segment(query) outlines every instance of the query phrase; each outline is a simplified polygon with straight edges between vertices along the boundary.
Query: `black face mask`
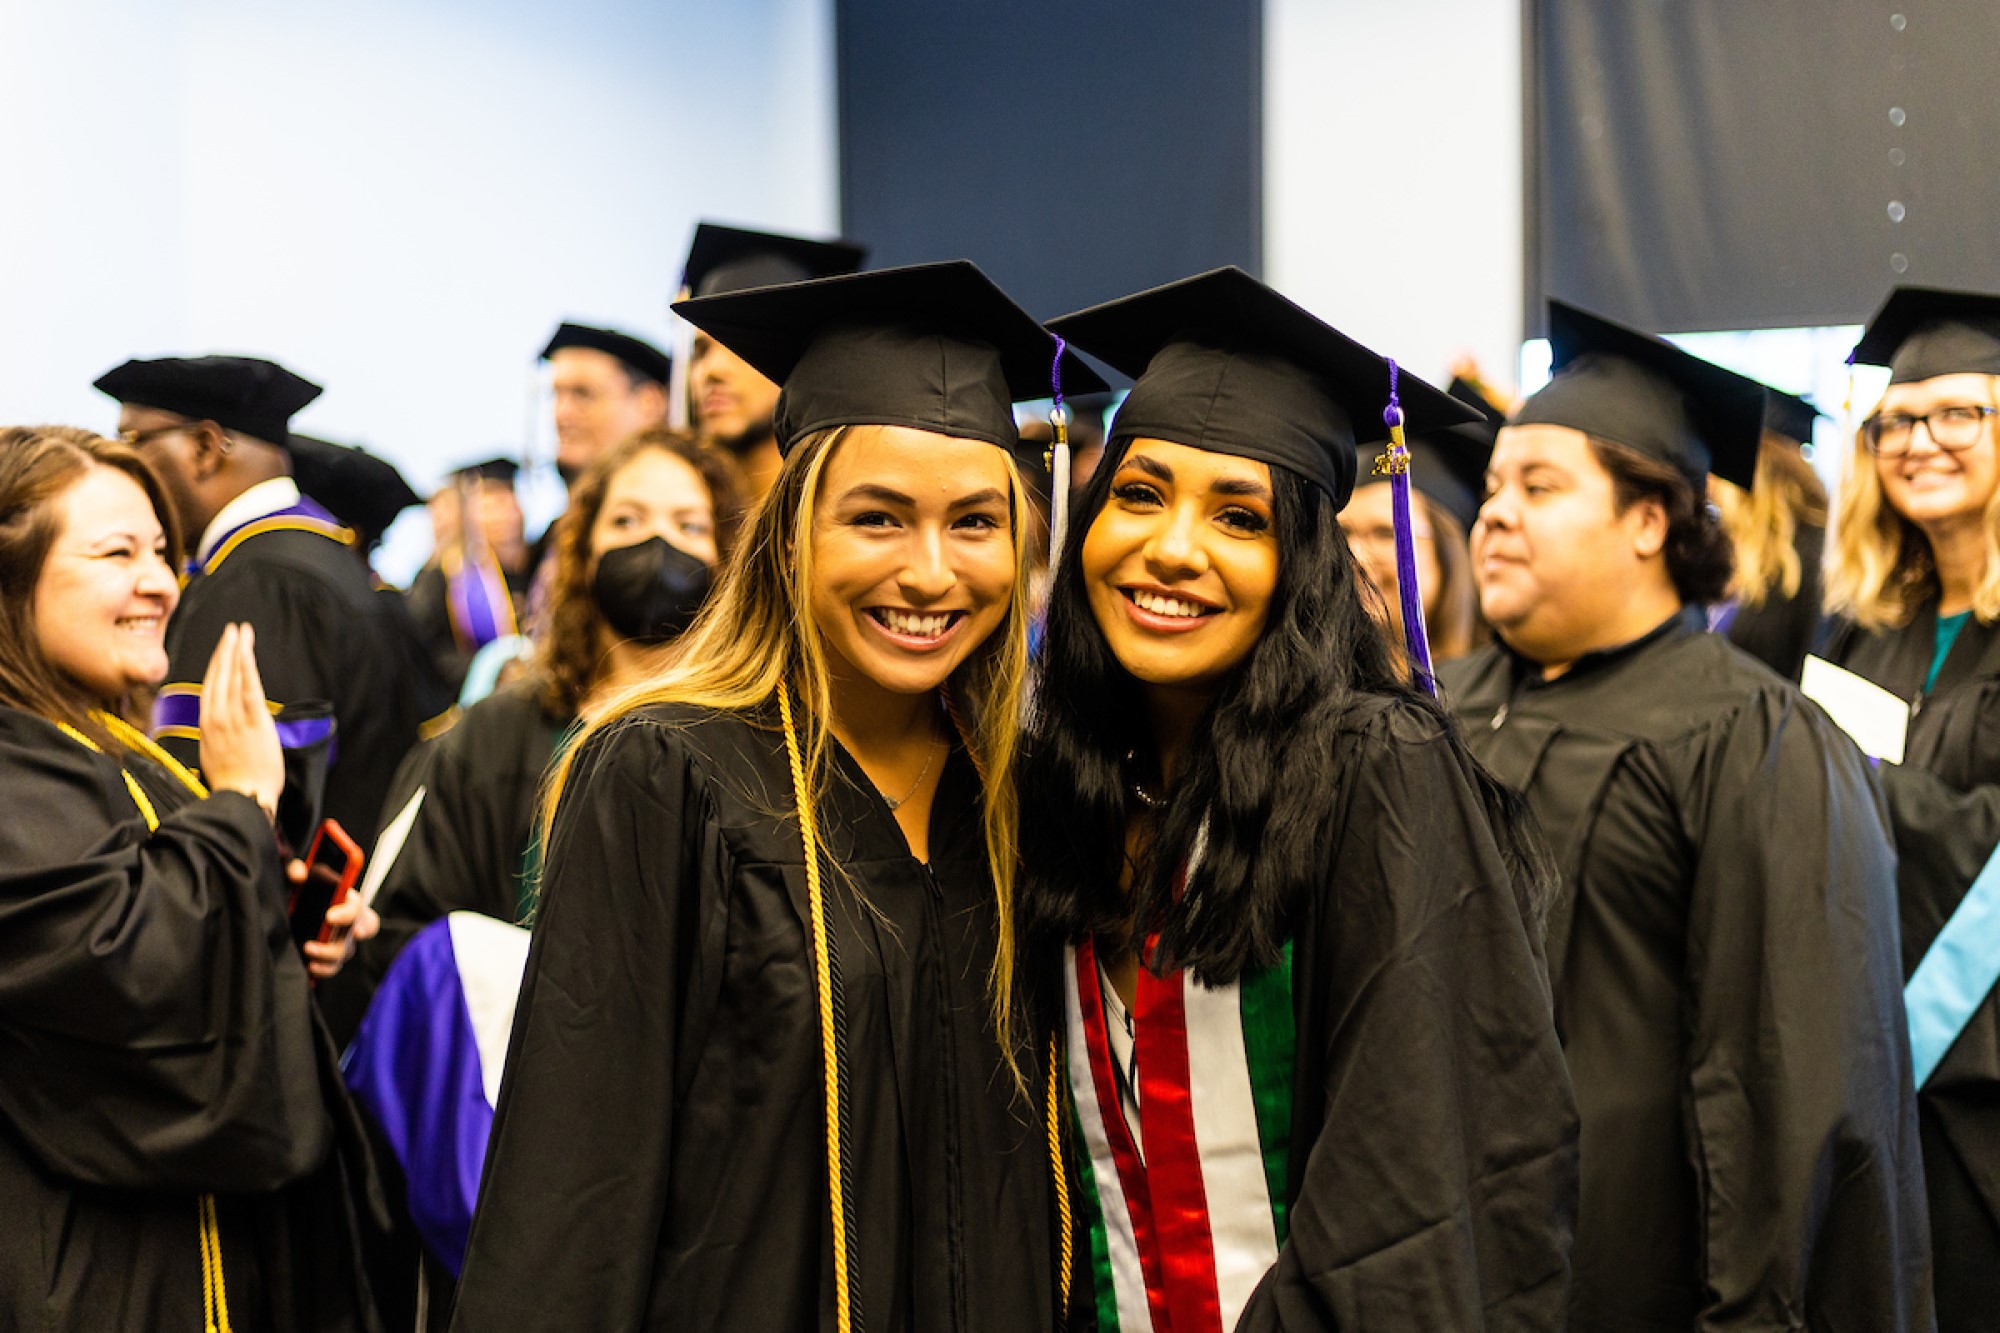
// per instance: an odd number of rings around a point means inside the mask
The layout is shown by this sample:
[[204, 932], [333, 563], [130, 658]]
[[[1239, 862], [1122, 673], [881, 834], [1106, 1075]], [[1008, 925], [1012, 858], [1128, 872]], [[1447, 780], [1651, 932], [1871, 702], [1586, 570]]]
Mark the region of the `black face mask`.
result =
[[591, 582], [592, 596], [604, 618], [621, 637], [643, 643], [659, 643], [677, 636], [691, 624], [712, 586], [711, 566], [657, 536], [637, 544], [603, 552]]

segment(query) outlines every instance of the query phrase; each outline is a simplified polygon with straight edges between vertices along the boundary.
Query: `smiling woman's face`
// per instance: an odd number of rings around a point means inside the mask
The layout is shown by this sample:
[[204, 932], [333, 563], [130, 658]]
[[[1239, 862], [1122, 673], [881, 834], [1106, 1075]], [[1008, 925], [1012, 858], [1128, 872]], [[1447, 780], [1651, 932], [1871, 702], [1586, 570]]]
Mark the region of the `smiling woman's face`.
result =
[[95, 466], [55, 500], [59, 525], [34, 590], [35, 627], [43, 653], [54, 666], [81, 683], [101, 702], [113, 702], [136, 688], [158, 685], [169, 667], [163, 644], [165, 623], [178, 602], [178, 582], [167, 561], [165, 535], [147, 493], [131, 477], [113, 468]]
[[1271, 472], [1262, 462], [1142, 437], [1131, 442], [1116, 467], [1108, 499], [1086, 533], [1081, 553], [1082, 572], [1093, 616], [1118, 662], [1134, 676], [1149, 685], [1212, 690], [1249, 654], [1263, 632], [1279, 574]]
[[1017, 569], [1010, 477], [1004, 452], [990, 444], [899, 426], [864, 426], [851, 429], [824, 463], [813, 521], [810, 609], [837, 676], [860, 676], [893, 693], [912, 694], [936, 689], [1003, 623], [1012, 602]]

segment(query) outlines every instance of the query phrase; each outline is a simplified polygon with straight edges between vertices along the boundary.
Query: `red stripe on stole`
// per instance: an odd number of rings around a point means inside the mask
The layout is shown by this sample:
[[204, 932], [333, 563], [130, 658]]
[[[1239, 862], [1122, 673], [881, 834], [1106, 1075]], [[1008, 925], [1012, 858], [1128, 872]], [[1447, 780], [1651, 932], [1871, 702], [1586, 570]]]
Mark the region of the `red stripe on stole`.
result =
[[1212, 1234], [1193, 1117], [1185, 998], [1186, 974], [1177, 970], [1162, 979], [1143, 966], [1138, 973], [1136, 995], [1140, 1117], [1152, 1195], [1152, 1220], [1177, 1333], [1219, 1333], [1222, 1326]]
[[1132, 1224], [1146, 1287], [1151, 1324], [1158, 1333], [1170, 1333], [1173, 1328], [1154, 1230], [1147, 1171], [1132, 1139], [1112, 1073], [1113, 1063], [1105, 1022], [1104, 1003], [1093, 942], [1086, 937], [1075, 949], [1079, 1001], [1096, 1099]]

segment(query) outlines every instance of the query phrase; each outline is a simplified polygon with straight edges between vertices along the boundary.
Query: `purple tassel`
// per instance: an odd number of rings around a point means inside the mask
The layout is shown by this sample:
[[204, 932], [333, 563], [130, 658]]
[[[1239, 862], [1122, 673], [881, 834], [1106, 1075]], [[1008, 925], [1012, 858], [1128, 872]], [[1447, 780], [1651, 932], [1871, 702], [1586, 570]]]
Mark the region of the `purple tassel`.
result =
[[1410, 458], [1404, 438], [1403, 417], [1398, 392], [1399, 369], [1394, 359], [1388, 359], [1389, 379], [1389, 400], [1382, 416], [1392, 435], [1386, 464], [1390, 477], [1400, 607], [1408, 656], [1419, 685], [1434, 698], [1437, 694], [1417, 574], [1411, 511]]

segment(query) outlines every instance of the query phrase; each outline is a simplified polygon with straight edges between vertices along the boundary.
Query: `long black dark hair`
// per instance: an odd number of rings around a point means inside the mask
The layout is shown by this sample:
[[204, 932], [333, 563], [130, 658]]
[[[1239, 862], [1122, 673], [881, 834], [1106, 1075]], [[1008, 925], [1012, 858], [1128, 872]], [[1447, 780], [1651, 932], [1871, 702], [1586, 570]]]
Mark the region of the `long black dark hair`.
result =
[[[1021, 770], [1022, 934], [1033, 950], [1092, 934], [1122, 940], [1134, 929], [1160, 934], [1156, 963], [1188, 968], [1206, 984], [1222, 984], [1280, 957], [1291, 903], [1324, 881], [1331, 828], [1348, 776], [1335, 762], [1341, 732], [1357, 707], [1389, 705], [1421, 715], [1462, 743], [1444, 710], [1414, 684], [1365, 608], [1362, 576], [1325, 492], [1284, 468], [1273, 468], [1273, 530], [1281, 555], [1264, 632], [1228, 678], [1191, 736], [1170, 797], [1133, 872], [1130, 895], [1119, 884], [1126, 826], [1137, 809], [1127, 755], [1151, 772], [1153, 744], [1137, 681], [1118, 663], [1093, 617], [1081, 568], [1083, 535], [1109, 500], [1114, 475], [1131, 441], [1115, 438], [1078, 501], [1048, 607], [1027, 757]], [[1546, 863], [1520, 800], [1467, 759], [1523, 903], [1536, 913], [1546, 890]], [[1197, 881], [1182, 903], [1177, 882], [1199, 838], [1203, 839]]]

